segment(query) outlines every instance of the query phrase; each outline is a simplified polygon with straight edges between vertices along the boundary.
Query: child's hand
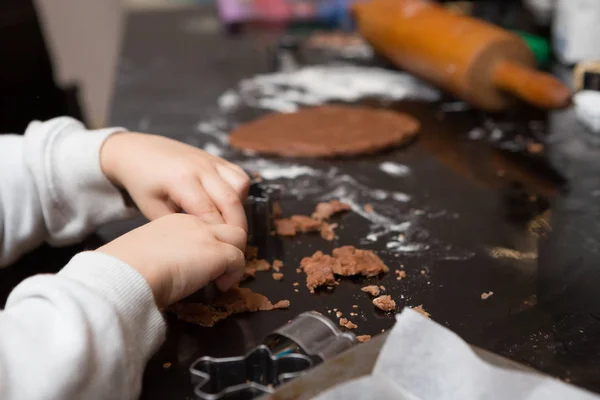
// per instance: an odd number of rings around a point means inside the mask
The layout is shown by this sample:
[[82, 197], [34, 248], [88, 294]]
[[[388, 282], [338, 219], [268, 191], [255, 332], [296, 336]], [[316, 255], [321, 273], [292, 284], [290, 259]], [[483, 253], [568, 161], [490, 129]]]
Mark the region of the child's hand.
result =
[[159, 136], [136, 133], [120, 133], [112, 136], [107, 139], [101, 151], [101, 166], [108, 179], [118, 186], [125, 188], [147, 218], [153, 220], [165, 215], [182, 211], [196, 216], [205, 222], [213, 224], [231, 224], [247, 230], [247, 224], [243, 205], [250, 183], [249, 177], [241, 168], [222, 159], [211, 155], [199, 149], [174, 140]]
[[245, 264], [244, 253], [247, 237], [246, 232], [236, 226], [207, 224], [194, 216], [183, 214], [172, 214], [153, 221], [122, 236], [96, 250], [115, 257], [126, 263], [138, 271], [149, 283], [158, 306], [162, 308], [194, 293], [214, 279], [220, 291], [225, 291], [240, 280], [243, 274]]

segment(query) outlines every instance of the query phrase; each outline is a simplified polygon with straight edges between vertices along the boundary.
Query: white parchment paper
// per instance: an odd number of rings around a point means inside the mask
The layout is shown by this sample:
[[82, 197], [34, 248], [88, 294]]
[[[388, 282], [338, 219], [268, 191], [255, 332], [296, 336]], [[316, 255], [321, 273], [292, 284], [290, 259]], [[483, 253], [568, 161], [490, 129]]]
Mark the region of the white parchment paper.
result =
[[397, 321], [382, 349], [372, 374], [337, 386], [319, 395], [317, 400], [365, 399], [392, 400], [458, 400], [475, 399], [496, 400], [500, 399], [523, 400], [561, 400], [565, 399], [588, 400], [600, 400], [599, 396], [543, 375], [497, 367], [486, 362], [477, 356], [469, 345], [454, 333], [431, 320], [412, 310], [406, 309], [396, 317]]

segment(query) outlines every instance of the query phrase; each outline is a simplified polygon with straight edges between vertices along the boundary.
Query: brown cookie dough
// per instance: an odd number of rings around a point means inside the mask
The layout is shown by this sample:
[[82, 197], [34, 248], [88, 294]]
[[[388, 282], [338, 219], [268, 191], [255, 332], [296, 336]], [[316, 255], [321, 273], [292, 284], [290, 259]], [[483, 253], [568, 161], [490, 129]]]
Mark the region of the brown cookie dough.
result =
[[321, 251], [317, 251], [313, 256], [302, 259], [301, 264], [301, 268], [307, 274], [306, 285], [310, 292], [314, 294], [314, 289], [320, 286], [337, 285], [333, 272], [332, 266], [340, 263], [334, 258], [328, 255], [323, 254]]
[[341, 318], [339, 321], [339, 325], [348, 329], [356, 329], [357, 327], [358, 326], [345, 318]]
[[333, 250], [332, 255], [339, 261], [339, 265], [334, 270], [334, 274], [345, 276], [362, 275], [368, 277], [376, 276], [382, 273], [386, 273], [390, 270], [377, 255], [373, 251], [357, 249], [352, 246], [343, 246]]
[[338, 200], [333, 200], [329, 202], [318, 203], [315, 210], [312, 215], [312, 218], [319, 220], [327, 220], [336, 214], [342, 212], [347, 211], [351, 209], [350, 205], [349, 205]]
[[418, 305], [420, 306], [413, 307], [412, 309], [417, 312], [428, 318], [430, 318], [430, 314], [424, 310], [424, 309], [422, 305]]
[[258, 255], [258, 248], [253, 246], [250, 246], [248, 245], [245, 250], [245, 259], [249, 261], [252, 260], [256, 259]]
[[277, 272], [279, 272], [281, 268], [282, 266], [283, 268], [283, 262], [280, 260], [277, 259], [273, 261], [272, 268]]
[[319, 231], [323, 223], [320, 221], [304, 215], [293, 215], [293, 217], [277, 219], [274, 222], [277, 235], [284, 236], [295, 236], [299, 232], [305, 233], [310, 232]]
[[325, 157], [348, 156], [373, 153], [387, 148], [404, 144], [415, 136], [420, 126], [419, 122], [410, 116], [389, 110], [335, 105], [325, 105], [317, 107], [304, 109], [297, 112], [282, 114], [274, 113], [241, 126], [234, 130], [229, 137], [229, 142], [232, 147], [243, 150], [251, 150], [259, 153], [293, 157]]
[[338, 226], [338, 224], [333, 224], [323, 223], [320, 230], [320, 234], [323, 239], [328, 241], [332, 241], [335, 237], [335, 230]]
[[359, 342], [363, 343], [367, 342], [371, 340], [371, 335], [358, 335], [360, 336], [356, 336], [356, 338]]
[[256, 277], [255, 276], [257, 271], [263, 272], [271, 270], [271, 266], [268, 261], [261, 259], [252, 259], [254, 260], [247, 261], [245, 267], [244, 274], [242, 280]]
[[211, 327], [217, 322], [235, 314], [247, 312], [266, 311], [281, 308], [289, 308], [290, 304], [288, 300], [284, 300], [280, 301], [275, 304], [271, 303], [268, 298], [247, 288], [235, 287], [224, 293], [219, 293], [211, 306], [201, 303], [188, 303], [180, 302], [169, 307], [169, 311], [175, 314], [179, 319], [205, 326]]
[[277, 281], [281, 281], [283, 279], [284, 275], [283, 273], [276, 272], [272, 274], [272, 278]]
[[390, 271], [384, 263], [375, 253], [369, 250], [365, 250], [357, 249], [352, 246], [344, 246], [339, 248], [334, 249], [332, 256], [326, 255], [322, 252], [318, 251], [310, 257], [305, 257], [301, 262], [301, 267], [307, 276], [306, 285], [312, 294], [318, 286], [329, 286], [336, 285], [335, 275], [347, 276], [362, 275], [368, 277], [374, 276]]
[[373, 296], [378, 296], [380, 293], [380, 289], [378, 286], [374, 285], [368, 285], [370, 286], [366, 286], [361, 289], [364, 292], [369, 294]]
[[373, 300], [373, 305], [383, 311], [391, 311], [395, 309], [396, 308], [396, 304], [394, 300], [393, 299], [392, 300], [390, 295], [383, 295], [378, 297]]

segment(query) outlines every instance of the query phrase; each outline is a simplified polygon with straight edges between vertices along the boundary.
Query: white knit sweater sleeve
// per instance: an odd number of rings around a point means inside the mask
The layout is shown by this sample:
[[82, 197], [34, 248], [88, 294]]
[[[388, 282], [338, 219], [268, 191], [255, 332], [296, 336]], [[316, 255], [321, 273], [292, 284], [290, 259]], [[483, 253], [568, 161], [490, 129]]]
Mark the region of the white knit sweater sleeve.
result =
[[[10, 295], [4, 310], [0, 312], [0, 399], [132, 399], [139, 395], [142, 372], [147, 361], [164, 339], [165, 325], [147, 282], [133, 269], [119, 260], [100, 253], [86, 252], [76, 256], [56, 275], [40, 275], [27, 279], [16, 287]], [[122, 195], [105, 177], [100, 168], [99, 153], [104, 140], [119, 128], [91, 131], [86, 130], [81, 123], [69, 118], [59, 118], [45, 122], [34, 122], [28, 128], [24, 136], [0, 135], [0, 265], [7, 265], [45, 241], [54, 245], [65, 245], [81, 239], [106, 222], [132, 215], [135, 211], [127, 208]]]

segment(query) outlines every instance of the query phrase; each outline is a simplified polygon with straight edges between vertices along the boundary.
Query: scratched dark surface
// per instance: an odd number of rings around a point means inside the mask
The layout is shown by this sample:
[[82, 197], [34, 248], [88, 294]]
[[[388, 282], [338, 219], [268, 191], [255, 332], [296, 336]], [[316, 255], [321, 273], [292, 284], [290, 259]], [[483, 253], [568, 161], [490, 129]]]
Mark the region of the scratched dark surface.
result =
[[[600, 151], [568, 110], [547, 117], [524, 112], [498, 118], [521, 137], [543, 139], [547, 144], [544, 154], [536, 157], [497, 149], [520, 144], [509, 137], [507, 144], [468, 140], [468, 132], [486, 118], [474, 111], [444, 112], [444, 105], [402, 102], [393, 106], [416, 116], [424, 124], [419, 140], [409, 147], [374, 156], [341, 161], [321, 161], [304, 164], [320, 167], [334, 165], [368, 186], [399, 190], [412, 196], [408, 204], [388, 204], [404, 216], [422, 209], [427, 213], [409, 233], [411, 239], [432, 244], [431, 251], [401, 254], [390, 253], [382, 241], [359, 247], [374, 249], [392, 269], [404, 264], [408, 279], [398, 282], [393, 274], [370, 280], [345, 280], [333, 291], [310, 295], [302, 283], [297, 294], [292, 283], [304, 279], [294, 271], [301, 258], [319, 249], [328, 250], [339, 245], [353, 244], [369, 230], [364, 218], [352, 213], [339, 217], [339, 236], [332, 244], [309, 235], [279, 242], [279, 251], [269, 255], [284, 260], [284, 280], [276, 283], [268, 274], [260, 275], [248, 286], [274, 300], [290, 299], [291, 309], [240, 316], [225, 321], [212, 328], [203, 328], [168, 318], [168, 340], [146, 368], [142, 399], [184, 399], [193, 398], [187, 368], [200, 355], [223, 356], [240, 355], [277, 327], [303, 311], [339, 308], [343, 313], [356, 312], [357, 334], [375, 334], [392, 326], [394, 317], [374, 311], [368, 296], [358, 290], [362, 282], [382, 283], [402, 307], [423, 304], [434, 320], [452, 329], [468, 342], [596, 392], [600, 392], [600, 302], [598, 292], [600, 277], [600, 179]], [[187, 10], [131, 14], [128, 21], [114, 95], [111, 123], [189, 141], [194, 136], [200, 146], [203, 141], [195, 125], [217, 112], [216, 97], [243, 78], [269, 70], [268, 46], [272, 43], [272, 33], [228, 38], [210, 29], [210, 11]], [[27, 271], [32, 271], [40, 258], [59, 268], [77, 248], [62, 250], [44, 249], [22, 261]], [[530, 260], [499, 259], [489, 256], [489, 248], [501, 247], [539, 255]], [[410, 176], [395, 179], [376, 168], [386, 159], [410, 166]], [[314, 198], [299, 200], [287, 195], [282, 203], [285, 212], [308, 212], [315, 206]], [[106, 241], [143, 221], [110, 225], [99, 234]], [[3, 273], [3, 294], [24, 276], [12, 268]], [[449, 257], [450, 249], [473, 255], [469, 257]], [[494, 291], [494, 295], [486, 301], [479, 299], [482, 292]], [[560, 181], [553, 169], [567, 180], [568, 185]], [[536, 229], [530, 229], [532, 219], [538, 221]]]

